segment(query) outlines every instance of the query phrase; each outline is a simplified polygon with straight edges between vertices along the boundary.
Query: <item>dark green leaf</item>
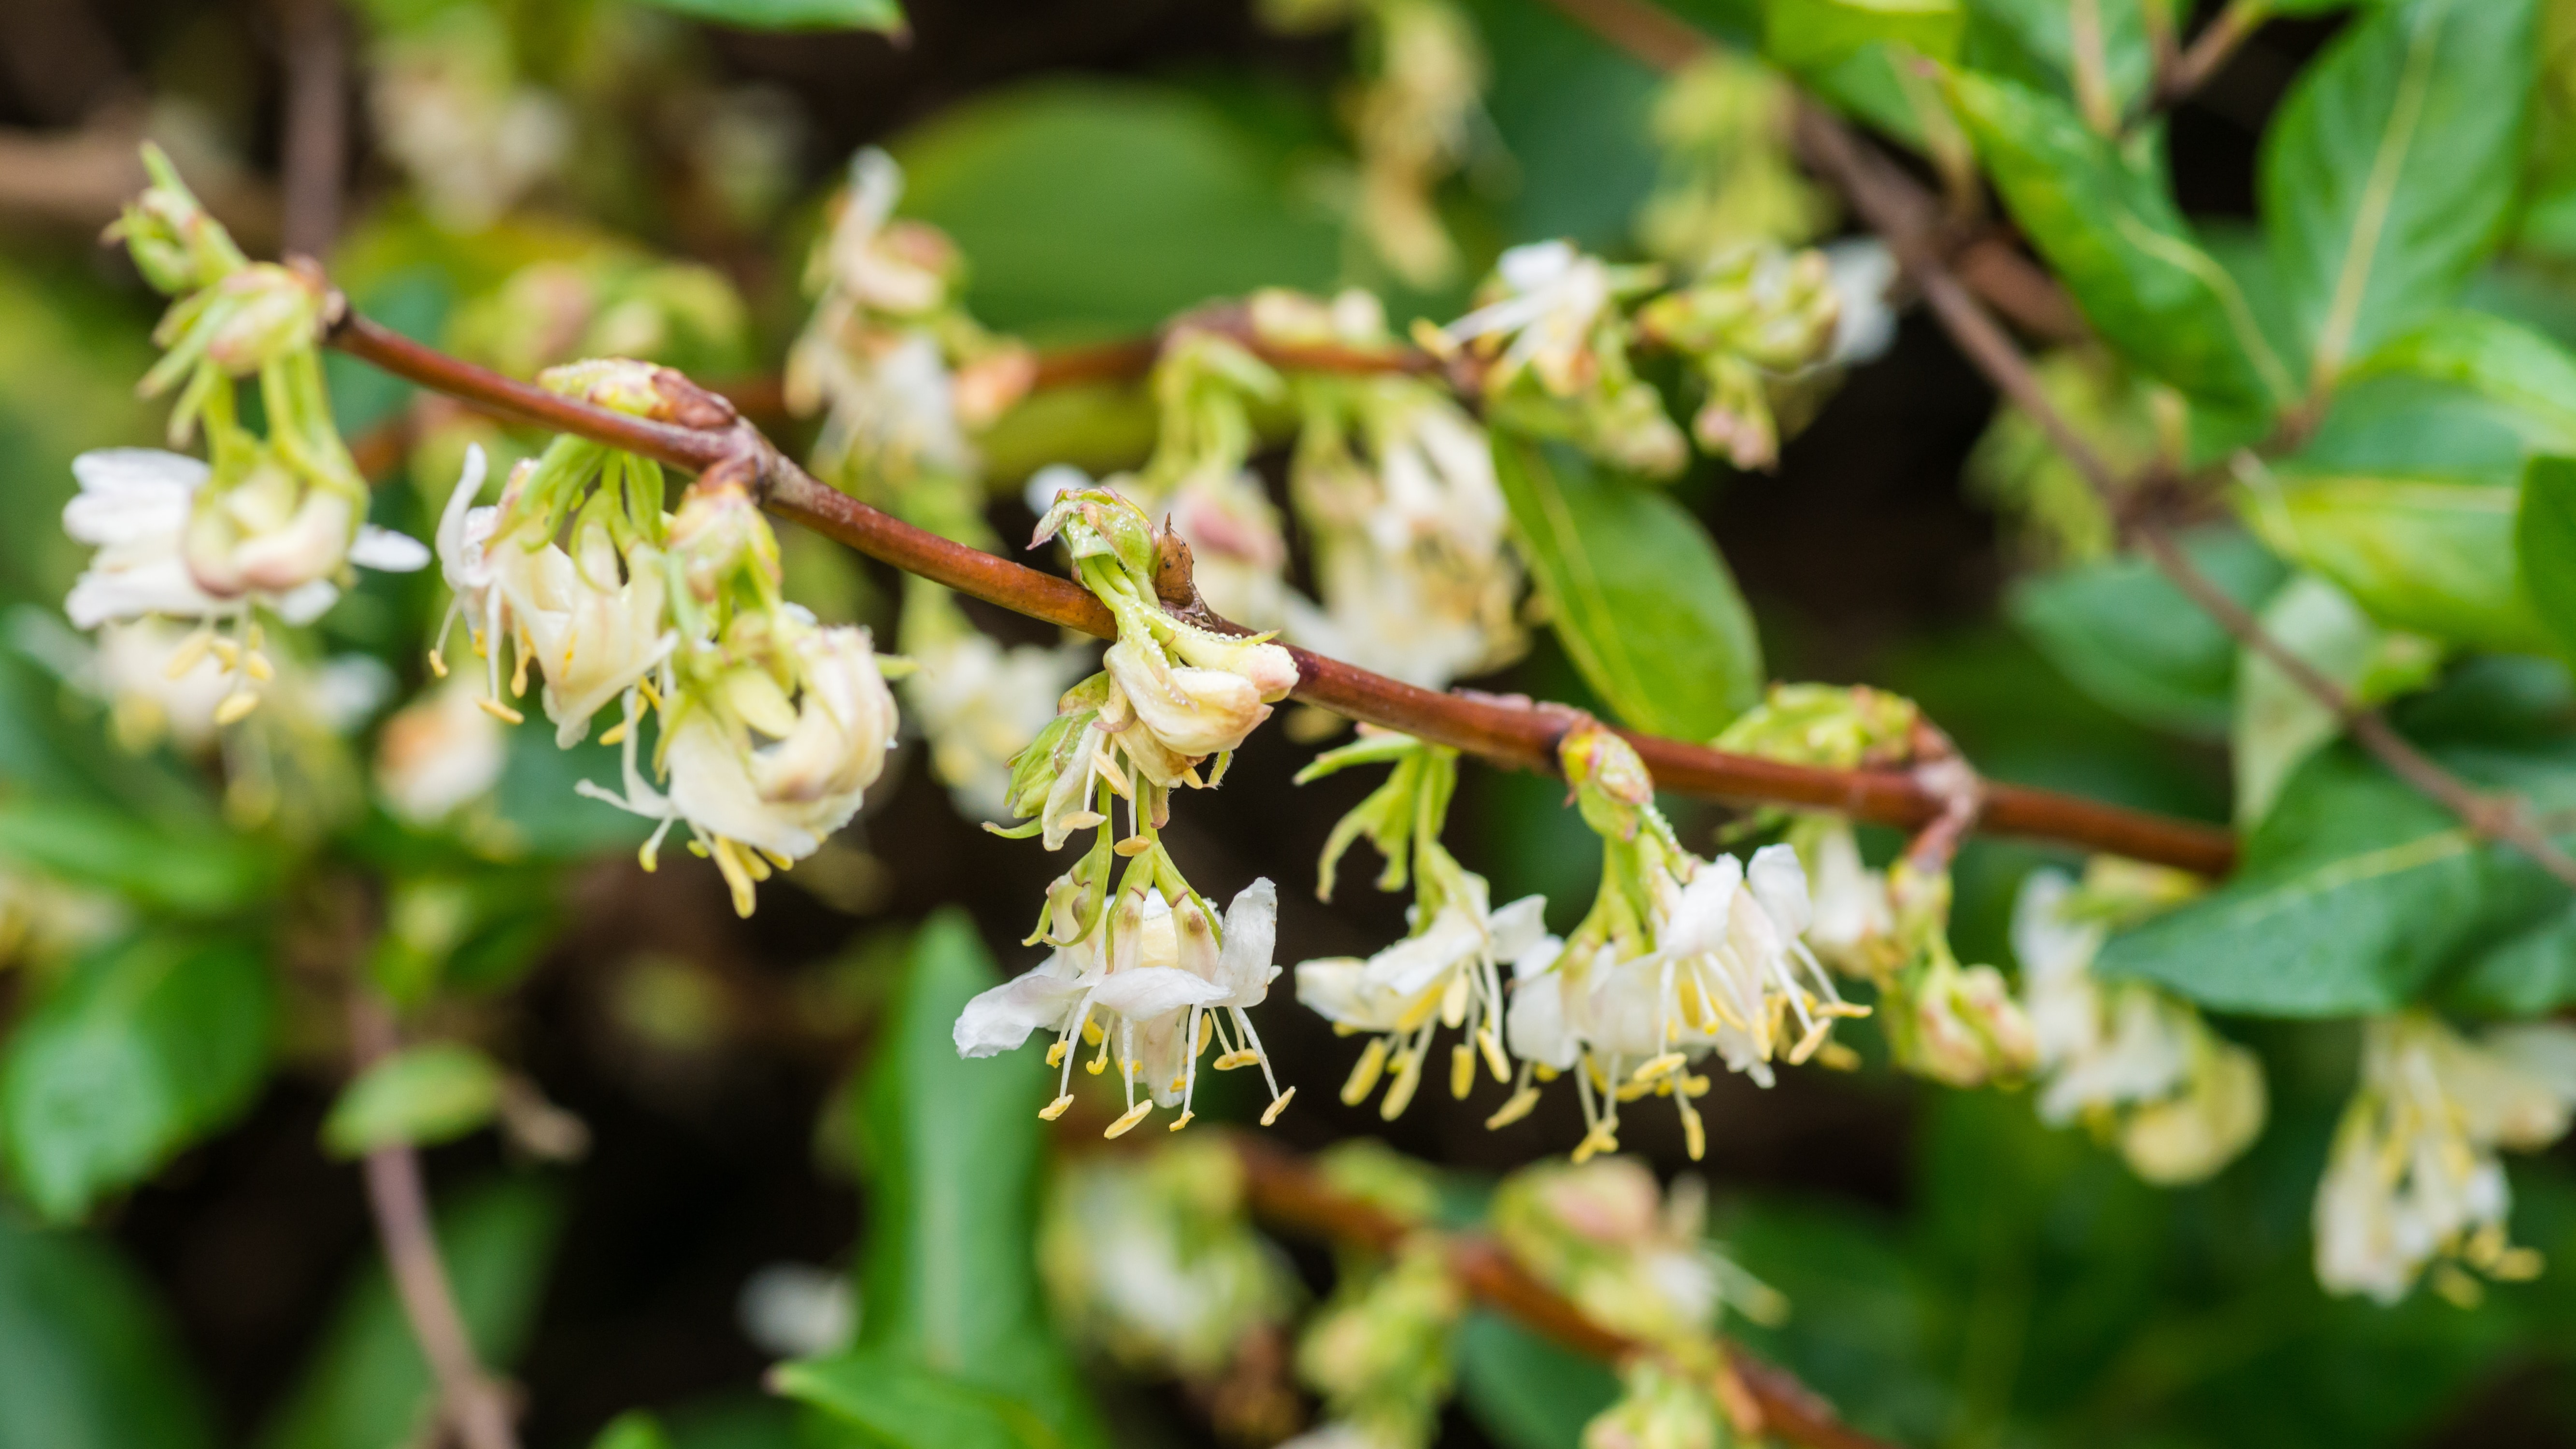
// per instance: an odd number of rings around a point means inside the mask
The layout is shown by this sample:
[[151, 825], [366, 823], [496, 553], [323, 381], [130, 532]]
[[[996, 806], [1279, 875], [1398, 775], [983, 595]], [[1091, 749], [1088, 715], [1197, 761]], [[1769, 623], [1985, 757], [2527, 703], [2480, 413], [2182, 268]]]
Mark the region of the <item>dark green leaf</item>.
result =
[[1152, 328], [1188, 306], [1270, 285], [1325, 289], [1339, 273], [1340, 240], [1332, 223], [1292, 210], [1285, 196], [1286, 155], [1273, 155], [1207, 101], [1135, 83], [1054, 82], [994, 94], [943, 114], [896, 145], [910, 180], [904, 209], [946, 229], [973, 262], [968, 298], [980, 318], [1007, 329], [1098, 333]]
[[[371, 1263], [342, 1300], [292, 1395], [260, 1440], [265, 1449], [390, 1449], [412, 1443], [431, 1412], [432, 1379], [379, 1261]], [[516, 1360], [539, 1302], [562, 1215], [554, 1194], [531, 1180], [492, 1182], [441, 1205], [436, 1222], [437, 1239], [464, 1320], [482, 1363], [504, 1371]]]
[[592, 1441], [591, 1449], [672, 1449], [671, 1441], [655, 1415], [637, 1410], [625, 1413], [610, 1421]]
[[1569, 447], [1495, 435], [1494, 455], [1522, 551], [1553, 611], [1554, 629], [1586, 682], [1630, 726], [1679, 738], [1708, 739], [1757, 698], [1764, 676], [1753, 622], [1722, 557], [1700, 524], [1666, 494], [1614, 478]]
[[2535, 613], [2516, 564], [2515, 527], [2519, 490], [2513, 486], [2427, 477], [2357, 476], [2283, 468], [2248, 491], [2241, 506], [2248, 523], [2275, 552], [2337, 584], [2382, 624], [2470, 647], [2516, 652], [2546, 651], [2553, 641]]
[[117, 811], [57, 801], [15, 800], [0, 805], [0, 857], [11, 858], [68, 881], [107, 888], [140, 904], [191, 914], [214, 914], [242, 909], [274, 887], [277, 862], [250, 840], [236, 835], [155, 829]]
[[[2272, 811], [2248, 840], [2239, 874], [2212, 895], [2110, 941], [2100, 960], [2105, 974], [2148, 978], [2206, 1005], [2256, 1016], [2343, 1016], [2391, 1010], [2414, 1001], [2446, 964], [2548, 908], [2553, 895], [2536, 865], [2502, 847], [2480, 844], [2452, 815], [2348, 747], [2319, 755], [2294, 776]], [[2456, 769], [2528, 792], [2545, 811], [2576, 795], [2576, 774], [2549, 754], [2516, 758], [2494, 752], [2450, 758]]]
[[897, 33], [907, 30], [907, 22], [898, 0], [641, 0], [645, 4], [725, 26], [756, 30], [840, 30], [855, 29]]
[[2548, 915], [2474, 956], [2464, 964], [2442, 998], [2448, 1008], [2466, 1013], [2516, 1018], [2543, 1017], [2576, 1002], [2576, 903]]
[[1471, 1417], [1502, 1449], [1578, 1449], [1585, 1425], [1619, 1396], [1619, 1379], [1600, 1362], [1570, 1353], [1491, 1313], [1472, 1313], [1458, 1332], [1456, 1349], [1461, 1398]]
[[[2229, 728], [2237, 659], [2234, 639], [2142, 559], [2125, 558], [2074, 567], [2018, 584], [2007, 604], [2014, 623], [2074, 683], [2103, 704], [2141, 721], [2216, 737]], [[2283, 567], [2250, 538], [2232, 527], [2199, 530], [2182, 539], [2186, 554], [2242, 604], [2257, 608], [2285, 576]]]
[[437, 1144], [469, 1134], [489, 1122], [499, 1107], [503, 1079], [498, 1067], [479, 1050], [456, 1043], [431, 1043], [407, 1048], [379, 1062], [345, 1088], [322, 1127], [322, 1142], [333, 1155], [351, 1159], [385, 1146]]
[[2390, 0], [2344, 31], [2298, 80], [2272, 124], [2259, 163], [2263, 210], [2280, 276], [2318, 378], [2331, 380], [2347, 364], [2441, 305], [2498, 240], [2514, 195], [2523, 124], [2539, 61], [2533, 0]]
[[2378, 376], [2402, 376], [2434, 379], [2462, 388], [2507, 407], [2533, 445], [2557, 451], [2576, 450], [2576, 358], [2544, 336], [2489, 313], [2456, 309], [2439, 312], [2370, 354], [2347, 375], [2354, 380]]
[[2151, 134], [2120, 146], [2089, 129], [2066, 102], [2010, 82], [1967, 72], [1950, 72], [1949, 93], [2005, 203], [2094, 324], [2123, 356], [2184, 392], [2237, 409], [2280, 404], [2294, 386], [2265, 340], [2250, 305], [2228, 272], [2197, 244], [2169, 195], [2159, 147]]
[[1773, 61], [1793, 71], [1807, 72], [1831, 69], [1872, 45], [1898, 45], [1930, 58], [1946, 60], [1956, 55], [1966, 18], [1959, 0], [1765, 0], [1765, 50]]
[[1044, 1426], [1045, 1442], [1084, 1447], [1106, 1441], [1095, 1410], [1047, 1321], [1037, 1282], [1033, 1248], [1046, 1070], [1034, 1049], [981, 1060], [961, 1060], [954, 1047], [953, 1024], [966, 1001], [1002, 979], [966, 916], [952, 909], [931, 917], [916, 937], [910, 978], [888, 1021], [865, 1092], [861, 1157], [870, 1191], [870, 1228], [861, 1256], [863, 1321], [855, 1354], [863, 1362], [907, 1364], [920, 1371], [903, 1403], [956, 1402], [982, 1394], [1017, 1405], [1006, 1421]]
[[1966, 0], [1968, 15], [1961, 59], [1966, 68], [2002, 76], [2075, 103], [2079, 114], [2099, 114], [2110, 120], [2126, 115], [2144, 94], [2154, 67], [2144, 10], [2161, 0], [2092, 0], [2093, 20], [2089, 35], [2073, 22], [2084, 0]]
[[960, 1377], [931, 1370], [900, 1355], [855, 1348], [829, 1358], [783, 1364], [771, 1378], [776, 1391], [821, 1410], [868, 1442], [891, 1449], [1051, 1449], [1066, 1442], [1027, 1404], [1000, 1392], [974, 1386]]
[[0, 1449], [210, 1449], [217, 1440], [205, 1403], [145, 1285], [105, 1242], [76, 1234], [33, 1230], [0, 1209], [0, 1390]]
[[0, 1073], [0, 1153], [21, 1193], [44, 1215], [61, 1221], [77, 1217], [99, 1196], [141, 1181], [187, 1144], [219, 1126], [248, 1104], [268, 1061], [274, 990], [259, 954], [239, 944], [149, 936], [109, 950], [82, 963], [41, 1001], [13, 1038]]
[[2530, 601], [2563, 652], [2576, 658], [2576, 458], [2536, 458], [2525, 472], [2515, 527], [2516, 556]]

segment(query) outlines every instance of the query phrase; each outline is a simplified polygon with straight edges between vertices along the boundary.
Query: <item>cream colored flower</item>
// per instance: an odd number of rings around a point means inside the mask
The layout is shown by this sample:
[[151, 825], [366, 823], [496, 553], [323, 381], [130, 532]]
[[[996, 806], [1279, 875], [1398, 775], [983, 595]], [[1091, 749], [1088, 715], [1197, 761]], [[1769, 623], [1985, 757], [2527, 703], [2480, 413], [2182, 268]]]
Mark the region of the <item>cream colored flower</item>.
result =
[[436, 824], [473, 800], [483, 797], [498, 783], [506, 763], [509, 739], [501, 723], [480, 706], [484, 697], [471, 680], [459, 675], [429, 690], [386, 722], [379, 737], [375, 774], [378, 790], [391, 813], [418, 826]]
[[1544, 898], [1531, 895], [1489, 912], [1484, 880], [1462, 873], [1463, 883], [1420, 930], [1364, 961], [1348, 958], [1311, 960], [1296, 967], [1298, 1000], [1348, 1033], [1368, 1033], [1372, 1038], [1341, 1094], [1346, 1104], [1364, 1102], [1382, 1078], [1388, 1085], [1379, 1111], [1388, 1121], [1401, 1114], [1414, 1095], [1436, 1031], [1443, 1026], [1464, 1032], [1451, 1054], [1451, 1095], [1464, 1098], [1480, 1056], [1498, 1083], [1512, 1078], [1503, 1050], [1504, 1008], [1501, 968], [1537, 947], [1544, 938]]

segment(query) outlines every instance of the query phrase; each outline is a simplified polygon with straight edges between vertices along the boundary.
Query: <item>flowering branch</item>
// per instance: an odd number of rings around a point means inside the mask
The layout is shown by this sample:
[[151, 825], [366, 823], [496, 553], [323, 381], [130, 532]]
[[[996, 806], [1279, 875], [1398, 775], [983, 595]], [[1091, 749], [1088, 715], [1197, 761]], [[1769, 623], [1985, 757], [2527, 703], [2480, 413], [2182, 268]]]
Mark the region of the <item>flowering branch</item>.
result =
[[[1402, 1221], [1371, 1203], [1336, 1190], [1302, 1158], [1248, 1133], [1230, 1139], [1243, 1165], [1253, 1213], [1278, 1225], [1387, 1253], [1397, 1249], [1412, 1232]], [[1655, 1350], [1649, 1345], [1600, 1325], [1569, 1300], [1529, 1275], [1493, 1240], [1481, 1234], [1457, 1234], [1447, 1239], [1448, 1267], [1462, 1287], [1483, 1304], [1573, 1351], [1615, 1364]], [[1843, 1424], [1832, 1408], [1791, 1374], [1730, 1344], [1725, 1362], [1761, 1419], [1760, 1430], [1812, 1449], [1887, 1449], [1885, 1443]]]
[[[669, 422], [608, 411], [493, 373], [401, 336], [335, 302], [329, 344], [403, 379], [519, 421], [578, 435], [675, 466], [741, 479], [769, 509], [897, 568], [1042, 621], [1109, 639], [1116, 633], [1111, 612], [1083, 586], [913, 527], [816, 481], [722, 399], [666, 369], [660, 372]], [[1299, 678], [1293, 697], [1349, 717], [1469, 752], [1498, 765], [1554, 774], [1557, 743], [1582, 716], [1567, 709], [1490, 696], [1433, 693], [1309, 651], [1291, 648]], [[1951, 806], [1947, 794], [1908, 773], [1876, 769], [1836, 770], [1771, 761], [1644, 734], [1627, 734], [1661, 787], [1702, 798], [1823, 808], [1912, 831], [1940, 817]], [[1993, 783], [1985, 788], [1980, 827], [2218, 876], [2232, 867], [2235, 842], [2222, 829], [2040, 790]]]

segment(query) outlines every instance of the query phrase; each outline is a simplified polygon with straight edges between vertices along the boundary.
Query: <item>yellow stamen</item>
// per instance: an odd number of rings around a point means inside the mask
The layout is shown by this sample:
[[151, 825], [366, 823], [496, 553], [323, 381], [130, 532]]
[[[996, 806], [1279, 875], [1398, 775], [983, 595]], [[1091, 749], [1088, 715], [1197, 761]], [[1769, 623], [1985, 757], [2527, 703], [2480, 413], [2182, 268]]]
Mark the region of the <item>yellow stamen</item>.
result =
[[602, 747], [619, 745], [626, 737], [628, 732], [628, 721], [621, 720], [601, 734], [599, 743]]
[[1083, 1025], [1082, 1032], [1084, 1044], [1088, 1046], [1097, 1046], [1102, 1043], [1105, 1033], [1097, 1021], [1087, 1016]]
[[1667, 1052], [1648, 1060], [1637, 1068], [1632, 1075], [1632, 1082], [1647, 1082], [1676, 1070], [1685, 1065], [1686, 1059], [1683, 1054], [1676, 1052]]
[[1059, 823], [1069, 830], [1079, 831], [1093, 828], [1103, 823], [1105, 817], [1094, 811], [1088, 810], [1079, 810], [1062, 817]]
[[1817, 1064], [1828, 1069], [1839, 1071], [1855, 1071], [1861, 1066], [1861, 1058], [1857, 1052], [1845, 1044], [1828, 1041], [1813, 1056]]
[[1497, 1082], [1509, 1082], [1511, 1075], [1508, 1060], [1502, 1049], [1499, 1037], [1489, 1022], [1478, 1031], [1476, 1040], [1488, 1068]]
[[433, 648], [428, 651], [427, 658], [428, 665], [434, 677], [442, 680], [448, 677], [449, 671], [441, 650], [437, 648]]
[[191, 634], [175, 649], [165, 664], [165, 678], [175, 680], [187, 674], [201, 662], [215, 641], [209, 625]]
[[1194, 1112], [1186, 1107], [1181, 1116], [1170, 1124], [1168, 1130], [1172, 1132], [1177, 1132], [1187, 1126], [1194, 1117]]
[[264, 683], [275, 679], [275, 670], [264, 654], [254, 652], [245, 656], [245, 671], [252, 680]]
[[239, 646], [232, 641], [219, 638], [210, 638], [208, 645], [225, 671], [230, 671], [237, 667], [240, 656]]
[[1046, 1065], [1050, 1068], [1060, 1067], [1068, 1049], [1068, 1041], [1059, 1038], [1049, 1049], [1046, 1056]]
[[1393, 1079], [1381, 1101], [1381, 1120], [1394, 1121], [1408, 1107], [1419, 1083], [1426, 1049], [1403, 1053]]
[[477, 705], [489, 714], [506, 723], [514, 726], [524, 723], [524, 714], [494, 698], [484, 697], [477, 700]]
[[1701, 1118], [1685, 1095], [1678, 1102], [1684, 1130], [1687, 1154], [1692, 1161], [1697, 1162], [1703, 1159], [1705, 1152], [1705, 1133]]
[[1153, 1103], [1149, 1098], [1138, 1102], [1104, 1131], [1104, 1137], [1110, 1139], [1118, 1138], [1141, 1122], [1152, 1111]]
[[1112, 849], [1122, 857], [1132, 858], [1143, 853], [1151, 847], [1152, 842], [1141, 835], [1132, 835], [1116, 842]]
[[212, 717], [218, 726], [229, 726], [245, 718], [257, 708], [260, 698], [256, 693], [245, 690], [229, 694], [217, 707]]
[[1489, 1130], [1496, 1130], [1517, 1122], [1528, 1116], [1540, 1100], [1540, 1093], [1534, 1085], [1517, 1090], [1496, 1112], [1487, 1118], [1484, 1125]]
[[1274, 1098], [1259, 1120], [1259, 1124], [1264, 1127], [1271, 1126], [1288, 1105], [1295, 1095], [1297, 1088], [1293, 1085]]
[[1260, 1053], [1248, 1047], [1242, 1047], [1228, 1052], [1217, 1058], [1212, 1065], [1214, 1070], [1225, 1071], [1258, 1064], [1261, 1058]]
[[1470, 1001], [1470, 981], [1467, 973], [1462, 971], [1453, 975], [1441, 997], [1440, 1010], [1443, 1024], [1452, 1028], [1463, 1026]]
[[1831, 1015], [1818, 1015], [1811, 1028], [1792, 1049], [1787, 1058], [1791, 1064], [1802, 1064], [1815, 1054], [1826, 1042], [1835, 1020]]
[[739, 846], [729, 838], [718, 836], [710, 852], [730, 891], [733, 905], [739, 917], [747, 919], [753, 915], [756, 906], [755, 875], [747, 866]]
[[1453, 1046], [1451, 1056], [1450, 1087], [1453, 1099], [1463, 1100], [1469, 1093], [1474, 1083], [1476, 1056], [1474, 1049], [1462, 1041]]
[[1061, 1117], [1074, 1101], [1073, 1095], [1067, 1093], [1056, 1098], [1039, 1112], [1040, 1119], [1052, 1122]]
[[1355, 1106], [1366, 1098], [1377, 1084], [1384, 1067], [1387, 1053], [1387, 1039], [1379, 1036], [1369, 1042], [1345, 1083], [1340, 1094], [1343, 1104]]

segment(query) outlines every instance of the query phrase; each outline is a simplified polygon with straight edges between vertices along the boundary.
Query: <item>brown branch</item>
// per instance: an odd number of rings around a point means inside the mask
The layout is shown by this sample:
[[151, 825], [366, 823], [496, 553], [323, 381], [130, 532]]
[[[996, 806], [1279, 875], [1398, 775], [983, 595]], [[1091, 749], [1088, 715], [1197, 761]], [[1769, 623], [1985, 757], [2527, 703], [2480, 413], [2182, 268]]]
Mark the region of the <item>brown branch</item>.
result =
[[284, 203], [283, 248], [290, 255], [326, 256], [338, 234], [348, 147], [346, 34], [335, 0], [283, 0], [285, 26], [286, 98], [281, 161]]
[[[820, 483], [727, 407], [704, 428], [655, 422], [588, 406], [445, 355], [348, 310], [330, 334], [331, 345], [407, 380], [511, 419], [591, 438], [686, 469], [733, 469], [755, 484], [766, 507], [886, 563], [1029, 617], [1106, 638], [1115, 635], [1110, 613], [1083, 586], [913, 527]], [[1553, 774], [1565, 715], [1523, 703], [1427, 691], [1303, 649], [1290, 648], [1301, 673], [1295, 697], [1349, 718], [1458, 748], [1500, 765]], [[1624, 731], [1663, 787], [1704, 798], [1824, 808], [1911, 831], [1949, 810], [1950, 797], [1902, 770], [1829, 770], [1725, 752], [1686, 742]], [[1990, 784], [1983, 798], [1982, 828], [2219, 875], [2234, 863], [2234, 839], [2214, 827], [2023, 787]]]
[[[518, 1449], [510, 1410], [500, 1389], [482, 1370], [454, 1296], [434, 1231], [417, 1155], [409, 1146], [389, 1146], [370, 1152], [363, 1163], [369, 1198], [388, 1268], [414, 1339], [431, 1369], [443, 1414], [466, 1449]], [[363, 987], [352, 987], [347, 1005], [354, 1066], [360, 1073], [392, 1054], [399, 1046], [395, 1025], [385, 1007]]]
[[2203, 31], [2167, 65], [2160, 63], [2150, 101], [2156, 110], [2170, 109], [2194, 94], [2211, 80], [2270, 16], [2274, 6], [2268, 0], [2231, 0]]
[[[1264, 1138], [1238, 1133], [1230, 1140], [1244, 1167], [1252, 1211], [1272, 1224], [1380, 1252], [1391, 1252], [1410, 1235], [1410, 1227], [1372, 1204], [1335, 1191], [1306, 1161]], [[1481, 1303], [1573, 1351], [1614, 1364], [1655, 1351], [1651, 1345], [1606, 1328], [1523, 1269], [1494, 1240], [1476, 1233], [1448, 1237], [1449, 1267], [1462, 1286]], [[1813, 1449], [1888, 1449], [1884, 1442], [1851, 1428], [1821, 1399], [1789, 1373], [1728, 1342], [1727, 1361], [1762, 1418], [1762, 1431]]]
[[[2034, 422], [2107, 505], [2114, 506], [2127, 490], [2124, 481], [2051, 402], [2018, 347], [1942, 261], [1922, 220], [1934, 202], [1892, 163], [1842, 125], [1824, 118], [1816, 124], [1816, 152], [1869, 223], [1880, 232], [1963, 354], [2008, 400]], [[2196, 565], [2160, 524], [2138, 519], [2129, 527], [2132, 538], [2169, 581], [2244, 645], [2280, 670], [2294, 685], [2331, 710], [2359, 743], [2400, 779], [2457, 814], [2475, 832], [2522, 850], [2560, 880], [2576, 886], [2576, 860], [2550, 840], [2515, 799], [2485, 795], [2432, 760], [2340, 685], [2270, 636], [2255, 617]]]

